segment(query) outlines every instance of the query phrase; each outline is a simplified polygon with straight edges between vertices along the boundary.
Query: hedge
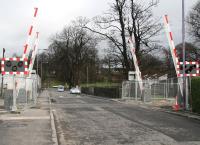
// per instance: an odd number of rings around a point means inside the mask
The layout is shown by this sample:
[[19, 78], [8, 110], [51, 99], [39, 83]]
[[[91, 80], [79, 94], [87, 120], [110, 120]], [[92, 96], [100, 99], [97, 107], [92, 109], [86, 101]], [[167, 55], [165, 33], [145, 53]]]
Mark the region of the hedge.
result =
[[86, 94], [98, 96], [110, 98], [120, 98], [121, 96], [120, 89], [117, 87], [112, 88], [96, 87], [87, 87], [89, 88], [85, 87], [81, 87], [81, 92]]
[[198, 113], [200, 113], [200, 77], [194, 77], [193, 79], [192, 77], [191, 86], [191, 90], [192, 104], [192, 111]]

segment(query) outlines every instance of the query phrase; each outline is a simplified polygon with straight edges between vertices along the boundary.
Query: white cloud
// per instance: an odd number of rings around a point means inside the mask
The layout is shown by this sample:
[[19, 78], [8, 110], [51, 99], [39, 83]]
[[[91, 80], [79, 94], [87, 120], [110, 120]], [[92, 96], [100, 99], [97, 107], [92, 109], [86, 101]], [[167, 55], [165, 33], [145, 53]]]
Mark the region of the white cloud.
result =
[[[63, 27], [69, 23], [72, 20], [79, 16], [85, 16], [91, 18], [94, 16], [99, 15], [106, 11], [109, 7], [108, 3], [112, 2], [114, 0], [14, 0], [1, 0], [0, 11], [0, 20], [1, 18], [0, 31], [1, 35], [0, 36], [1, 43], [0, 44], [0, 48], [6, 48], [6, 55], [8, 56], [14, 52], [22, 53], [23, 49], [23, 45], [24, 45], [27, 38], [28, 32], [29, 27], [32, 21], [33, 9], [35, 6], [39, 6], [38, 17], [38, 28], [40, 32], [40, 40], [39, 47], [40, 49], [47, 48], [49, 44], [48, 40], [50, 36], [63, 29]], [[156, 8], [155, 13], [156, 11], [156, 16], [160, 17], [164, 14], [168, 13], [171, 21], [172, 28], [174, 31], [177, 42], [180, 40], [180, 35], [181, 9], [181, 0], [160, 0], [160, 5]], [[186, 2], [187, 10], [198, 0], [185, 0]], [[2, 55], [2, 49], [0, 49], [0, 55]]]
[[[38, 29], [40, 32], [40, 42], [39, 47], [42, 49], [48, 47], [48, 41], [49, 37], [57, 32], [62, 30], [64, 26], [77, 17], [80, 16], [92, 17], [96, 15], [101, 13], [102, 11], [107, 9], [107, 4], [109, 0], [93, 1], [95, 0], [40, 0], [42, 1], [36, 0], [19, 0], [15, 1], [11, 0], [1, 0], [0, 11], [1, 26], [0, 29], [1, 34], [0, 37], [1, 42], [0, 45], [1, 48], [6, 48], [6, 53], [7, 57], [11, 57], [14, 52], [22, 53], [23, 49], [23, 45], [25, 44], [27, 38], [29, 26], [30, 26], [32, 22], [32, 18], [35, 6], [39, 7], [37, 24], [38, 22]], [[3, 52], [0, 52], [0, 56], [1, 54]]]

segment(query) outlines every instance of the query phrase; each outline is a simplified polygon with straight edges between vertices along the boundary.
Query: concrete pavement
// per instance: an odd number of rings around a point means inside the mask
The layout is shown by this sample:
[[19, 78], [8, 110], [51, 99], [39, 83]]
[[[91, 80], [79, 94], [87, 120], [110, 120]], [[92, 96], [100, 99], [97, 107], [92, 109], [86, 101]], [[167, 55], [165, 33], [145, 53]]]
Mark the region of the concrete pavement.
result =
[[19, 114], [5, 113], [1, 113], [3, 111], [2, 107], [0, 113], [0, 145], [51, 145], [55, 144], [52, 140], [52, 134], [50, 113], [50, 109], [48, 91], [43, 91], [38, 98], [38, 102], [36, 106], [34, 108], [30, 108], [23, 111]]

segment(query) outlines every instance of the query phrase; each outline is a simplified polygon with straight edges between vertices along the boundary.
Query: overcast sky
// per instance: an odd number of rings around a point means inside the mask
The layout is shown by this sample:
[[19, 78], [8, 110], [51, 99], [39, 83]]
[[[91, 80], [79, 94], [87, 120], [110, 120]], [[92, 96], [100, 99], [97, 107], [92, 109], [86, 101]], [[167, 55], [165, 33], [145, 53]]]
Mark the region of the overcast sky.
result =
[[[32, 17], [35, 6], [39, 7], [38, 20], [37, 19], [38, 26], [37, 28], [40, 32], [40, 36], [39, 49], [46, 49], [49, 44], [49, 38], [54, 34], [61, 31], [65, 25], [66, 25], [72, 20], [79, 16], [83, 16], [91, 18], [97, 15], [100, 15], [108, 9], [109, 7], [108, 3], [112, 2], [114, 0], [39, 0], [0, 0], [0, 21], [1, 19], [0, 28], [0, 55], [2, 55], [2, 48], [6, 48], [6, 57], [10, 57], [15, 52], [22, 54], [23, 49], [23, 45], [25, 44], [29, 27], [32, 22]], [[181, 0], [160, 0], [159, 6], [155, 8], [154, 11], [156, 17], [162, 17], [162, 15], [167, 14], [169, 15], [172, 30], [174, 33], [174, 38], [176, 44], [181, 42]], [[185, 0], [186, 4], [186, 14], [190, 9], [198, 0]], [[161, 38], [164, 45], [168, 44], [164, 32]]]

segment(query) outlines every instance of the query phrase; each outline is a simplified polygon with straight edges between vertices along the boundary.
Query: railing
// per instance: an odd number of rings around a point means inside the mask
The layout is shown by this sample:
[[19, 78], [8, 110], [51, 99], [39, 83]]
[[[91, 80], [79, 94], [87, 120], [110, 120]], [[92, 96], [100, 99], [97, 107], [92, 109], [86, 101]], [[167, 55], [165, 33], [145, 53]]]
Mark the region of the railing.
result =
[[[139, 88], [139, 82], [137, 81], [124, 81], [122, 84], [122, 98], [125, 99], [132, 99], [145, 101], [149, 101], [158, 99], [175, 99], [176, 96], [181, 96], [182, 95], [182, 91], [181, 89], [182, 83], [177, 83], [180, 82], [177, 78], [173, 78], [175, 79], [161, 80], [145, 80], [143, 81], [143, 85], [144, 87], [142, 92]], [[189, 92], [188, 89], [187, 92]], [[180, 77], [179, 79], [181, 79]], [[189, 86], [188, 88], [190, 88]], [[180, 98], [182, 97], [178, 97]], [[188, 87], [188, 84], [187, 85]]]
[[[29, 77], [20, 76], [10, 75], [6, 75], [4, 76], [3, 77], [3, 86], [1, 86], [1, 88], [3, 87], [3, 92], [4, 106], [6, 110], [11, 110], [15, 111], [19, 109], [23, 109], [30, 106], [34, 106], [36, 103], [39, 91], [41, 87], [41, 82], [40, 78], [36, 75], [32, 75]], [[2, 77], [0, 77], [0, 80], [2, 80]]]

